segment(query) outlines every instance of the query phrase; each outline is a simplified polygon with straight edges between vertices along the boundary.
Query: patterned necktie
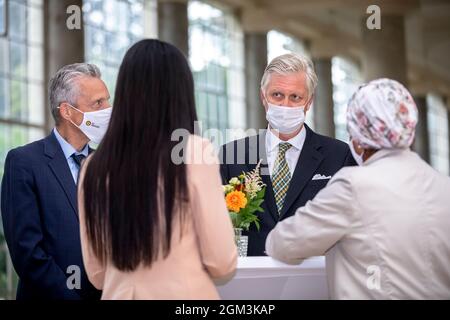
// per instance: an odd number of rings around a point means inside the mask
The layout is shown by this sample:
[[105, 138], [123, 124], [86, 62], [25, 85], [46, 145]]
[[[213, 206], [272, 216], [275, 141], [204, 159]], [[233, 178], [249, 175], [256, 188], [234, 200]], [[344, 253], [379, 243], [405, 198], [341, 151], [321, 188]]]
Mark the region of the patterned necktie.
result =
[[86, 157], [82, 154], [78, 154], [78, 155], [74, 153], [71, 156], [77, 165], [79, 169], [81, 165], [81, 163], [85, 158]]
[[277, 207], [279, 214], [283, 206], [286, 194], [288, 189], [291, 176], [288, 165], [285, 155], [286, 151], [290, 149], [293, 146], [289, 143], [280, 143], [277, 157], [275, 161], [274, 168], [274, 172], [272, 176], [272, 183]]

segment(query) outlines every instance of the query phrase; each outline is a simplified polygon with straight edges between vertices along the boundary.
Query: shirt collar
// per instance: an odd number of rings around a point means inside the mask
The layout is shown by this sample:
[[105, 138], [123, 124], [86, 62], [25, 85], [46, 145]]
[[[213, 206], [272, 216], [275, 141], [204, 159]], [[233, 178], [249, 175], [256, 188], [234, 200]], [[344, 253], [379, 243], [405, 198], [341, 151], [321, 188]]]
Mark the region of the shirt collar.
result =
[[59, 143], [61, 147], [66, 159], [69, 159], [74, 153], [78, 155], [78, 154], [82, 154], [87, 157], [89, 149], [89, 148], [87, 143], [81, 152], [79, 152], [69, 143], [60, 135], [56, 128], [54, 128], [53, 131], [57, 140]]
[[271, 152], [275, 150], [277, 150], [279, 144], [284, 142], [288, 142], [289, 143], [295, 148], [299, 151], [301, 150], [304, 144], [306, 137], [306, 130], [304, 124], [300, 132], [295, 136], [287, 141], [284, 141], [278, 138], [270, 129], [270, 127], [267, 128], [266, 143], [267, 148], [267, 152]]

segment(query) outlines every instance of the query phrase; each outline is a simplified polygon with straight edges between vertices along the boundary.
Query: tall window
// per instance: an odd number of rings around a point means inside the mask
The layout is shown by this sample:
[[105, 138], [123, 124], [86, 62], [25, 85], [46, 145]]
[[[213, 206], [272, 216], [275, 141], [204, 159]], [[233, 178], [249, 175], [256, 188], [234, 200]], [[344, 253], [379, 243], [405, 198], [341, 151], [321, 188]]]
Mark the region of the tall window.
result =
[[[13, 148], [43, 137], [45, 130], [45, 108], [43, 40], [43, 0], [10, 0], [8, 1], [0, 1], [0, 180], [3, 174], [5, 157], [8, 151]], [[16, 285], [17, 277], [13, 276], [13, 271], [4, 242], [2, 229], [0, 232], [0, 298], [13, 298]]]
[[[246, 128], [245, 100], [244, 68], [243, 33], [237, 20], [232, 13], [225, 9], [221, 9], [199, 1], [191, 1], [188, 6], [189, 28], [189, 57], [194, 77], [198, 118], [202, 123], [202, 130], [211, 129], [218, 129], [224, 134], [227, 128], [233, 129]], [[228, 141], [216, 141], [217, 145]], [[225, 140], [232, 138], [225, 136]]]
[[346, 128], [346, 111], [349, 100], [353, 94], [358, 88], [361, 83], [363, 82], [361, 73], [357, 65], [346, 59], [339, 57], [334, 57], [332, 60], [332, 73], [333, 93], [334, 115], [335, 130], [336, 138], [346, 142], [348, 142], [349, 137]]
[[[269, 62], [278, 56], [289, 53], [295, 53], [306, 56], [310, 58], [309, 52], [307, 51], [306, 47], [303, 42], [299, 40], [281, 32], [274, 30], [270, 30], [267, 35], [267, 40], [268, 62]], [[314, 106], [312, 106], [307, 113], [305, 121], [309, 127], [314, 128]]]
[[6, 10], [3, 23], [8, 22], [8, 26], [0, 37], [0, 177], [3, 173], [4, 161], [7, 151], [14, 147], [40, 138], [44, 135], [45, 115], [43, 57], [43, 7], [42, 0], [9, 0], [6, 7], [3, 2], [2, 10]]
[[442, 98], [433, 94], [427, 95], [428, 117], [429, 143], [430, 143], [430, 160], [433, 167], [444, 174], [449, 174], [449, 134], [447, 109]]
[[[42, 0], [31, 0], [25, 1], [11, 0], [2, 4], [1, 9], [5, 12], [1, 13], [4, 33], [0, 37], [0, 177], [3, 173], [4, 161], [7, 151], [16, 146], [21, 145], [44, 136], [45, 115], [44, 108], [45, 98], [44, 94], [43, 47], [43, 21]], [[6, 22], [10, 23], [6, 29]]]
[[114, 93], [118, 69], [124, 55], [130, 46], [142, 38], [144, 34], [144, 0], [84, 0], [83, 10], [84, 14], [85, 38], [85, 49], [86, 61], [97, 65], [100, 69], [102, 73], [102, 77], [106, 84], [112, 97]]

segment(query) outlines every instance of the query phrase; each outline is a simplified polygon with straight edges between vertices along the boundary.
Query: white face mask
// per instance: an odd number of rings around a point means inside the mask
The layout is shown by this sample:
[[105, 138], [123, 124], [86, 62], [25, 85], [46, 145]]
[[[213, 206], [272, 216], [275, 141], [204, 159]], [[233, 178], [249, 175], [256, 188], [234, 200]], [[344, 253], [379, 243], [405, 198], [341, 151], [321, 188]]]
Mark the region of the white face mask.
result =
[[363, 156], [364, 152], [363, 154], [362, 152], [360, 156], [356, 151], [354, 147], [353, 141], [351, 140], [350, 139], [349, 146], [349, 147], [353, 157], [358, 165], [358, 166], [362, 166], [364, 162]]
[[288, 134], [292, 133], [301, 128], [304, 123], [305, 119], [305, 106], [296, 107], [280, 106], [269, 103], [267, 99], [264, 97], [268, 106], [268, 109], [266, 113], [266, 118], [272, 128], [278, 131], [283, 134]]
[[83, 119], [80, 125], [76, 125], [75, 123], [70, 120], [71, 123], [77, 127], [93, 142], [99, 145], [104, 136], [108, 127], [109, 123], [111, 117], [112, 107], [96, 111], [90, 112], [83, 112], [73, 106], [69, 104], [67, 104], [74, 109], [83, 114]]

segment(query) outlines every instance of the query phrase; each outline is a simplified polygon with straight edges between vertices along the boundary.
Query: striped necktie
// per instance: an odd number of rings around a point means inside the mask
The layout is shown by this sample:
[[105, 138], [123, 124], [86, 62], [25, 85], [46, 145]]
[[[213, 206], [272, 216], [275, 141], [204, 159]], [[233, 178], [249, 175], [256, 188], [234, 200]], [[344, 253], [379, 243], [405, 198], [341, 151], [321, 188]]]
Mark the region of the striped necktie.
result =
[[275, 161], [274, 168], [274, 172], [272, 176], [272, 183], [277, 207], [279, 214], [283, 206], [286, 194], [288, 189], [291, 176], [288, 165], [285, 155], [287, 150], [288, 150], [293, 146], [289, 143], [280, 143], [277, 157]]

